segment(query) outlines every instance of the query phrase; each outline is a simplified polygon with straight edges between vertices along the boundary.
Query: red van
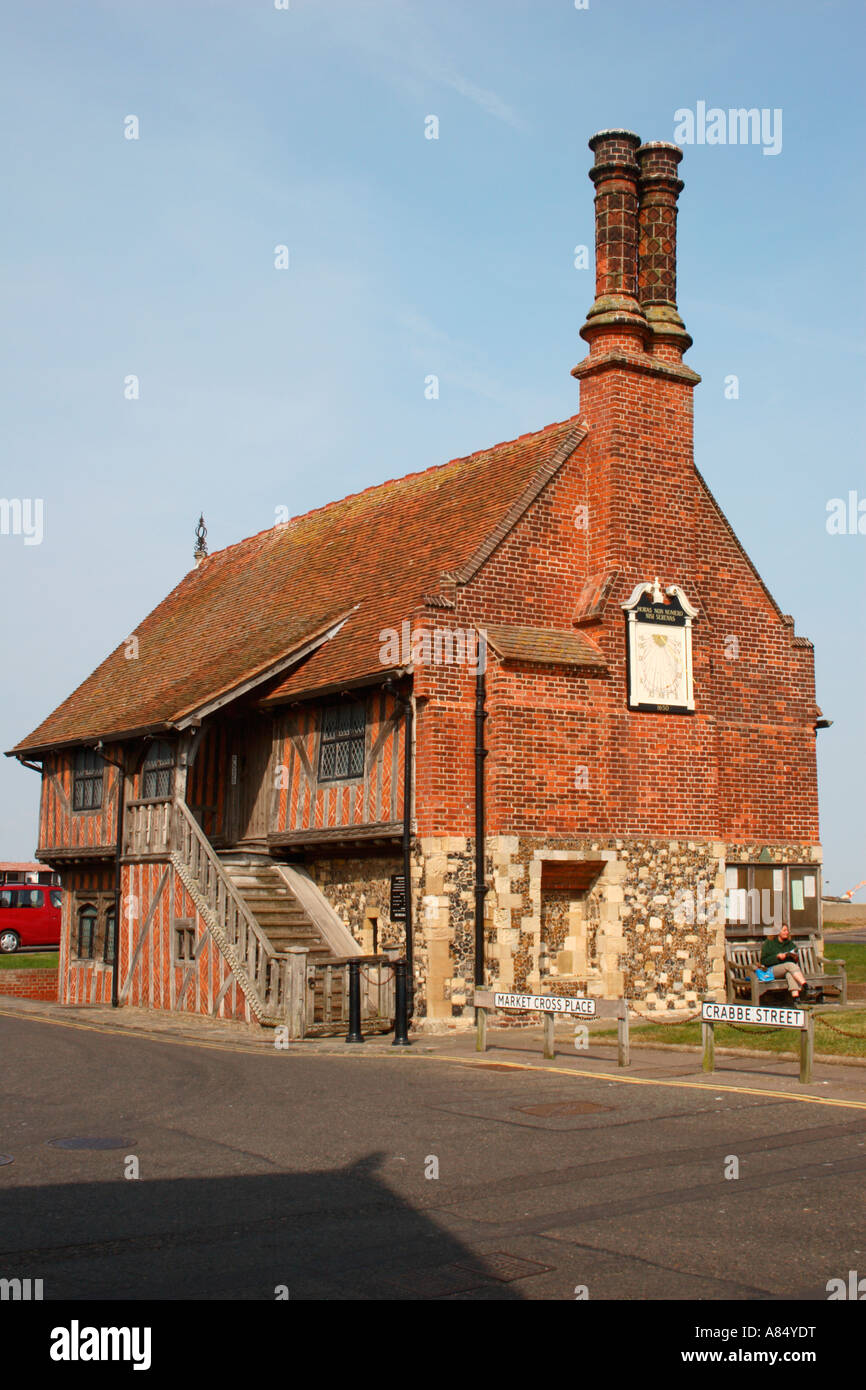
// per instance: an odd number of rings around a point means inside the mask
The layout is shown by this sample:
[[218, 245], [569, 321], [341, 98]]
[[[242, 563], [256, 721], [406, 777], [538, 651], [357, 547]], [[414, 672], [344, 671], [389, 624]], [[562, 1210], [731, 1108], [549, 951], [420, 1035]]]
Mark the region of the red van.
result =
[[22, 948], [42, 947], [48, 949], [59, 948], [61, 928], [61, 892], [58, 888], [28, 883], [0, 885], [0, 953], [13, 953]]

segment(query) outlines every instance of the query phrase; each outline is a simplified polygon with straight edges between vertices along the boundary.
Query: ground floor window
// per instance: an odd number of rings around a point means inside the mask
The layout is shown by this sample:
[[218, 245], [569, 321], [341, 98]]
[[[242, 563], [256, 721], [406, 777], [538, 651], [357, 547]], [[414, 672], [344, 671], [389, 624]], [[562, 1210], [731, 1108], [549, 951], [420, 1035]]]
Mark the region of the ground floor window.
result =
[[113, 964], [115, 959], [116, 941], [116, 915], [114, 903], [106, 913], [105, 918], [103, 952], [103, 963], [108, 964]]
[[728, 936], [768, 934], [777, 930], [784, 921], [788, 924], [793, 935], [817, 934], [819, 926], [820, 869], [815, 865], [752, 864], [726, 866], [726, 929]]
[[77, 955], [79, 959], [93, 959], [98, 914], [96, 908], [93, 904], [85, 904], [79, 908], [77, 916]]
[[195, 961], [195, 923], [190, 919], [175, 919], [173, 939], [174, 945], [174, 962], [179, 964]]
[[100, 962], [111, 965], [114, 961], [115, 943], [115, 898], [113, 892], [83, 892], [73, 893], [71, 911], [71, 950], [79, 960]]

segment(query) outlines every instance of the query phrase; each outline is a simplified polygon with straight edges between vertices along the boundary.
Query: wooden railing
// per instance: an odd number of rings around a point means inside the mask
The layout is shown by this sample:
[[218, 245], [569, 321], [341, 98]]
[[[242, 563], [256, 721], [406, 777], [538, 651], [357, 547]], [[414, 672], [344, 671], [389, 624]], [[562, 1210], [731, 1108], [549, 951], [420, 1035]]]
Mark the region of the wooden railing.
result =
[[217, 855], [185, 803], [174, 801], [172, 859], [189, 889], [203, 901], [204, 913], [214, 934], [239, 976], [254, 1010], [263, 1022], [288, 1022], [294, 996], [303, 997], [303, 974], [306, 952], [276, 950], [229, 879]]
[[123, 852], [125, 856], [138, 859], [153, 857], [165, 857], [171, 848], [172, 814], [173, 800], [168, 798], [162, 799], [132, 800], [126, 803], [124, 812], [123, 835]]
[[[124, 823], [124, 854], [130, 858], [143, 859], [169, 857], [244, 991], [256, 1016], [264, 1023], [286, 1025], [289, 1038], [301, 1038], [315, 1031], [335, 1032], [348, 1026], [349, 1008], [348, 957], [310, 964], [307, 949], [293, 946], [278, 952], [232, 883], [210, 841], [183, 800], [150, 800], [127, 802]], [[361, 1023], [379, 1030], [390, 1025], [395, 1015], [394, 970], [387, 956], [358, 956], [361, 972]]]
[[[306, 1014], [305, 1030], [308, 1035], [315, 1031], [346, 1031], [349, 1019], [349, 957], [306, 964]], [[393, 1023], [395, 1012], [395, 973], [390, 958], [381, 955], [351, 957], [360, 964], [361, 1026], [388, 1028]]]

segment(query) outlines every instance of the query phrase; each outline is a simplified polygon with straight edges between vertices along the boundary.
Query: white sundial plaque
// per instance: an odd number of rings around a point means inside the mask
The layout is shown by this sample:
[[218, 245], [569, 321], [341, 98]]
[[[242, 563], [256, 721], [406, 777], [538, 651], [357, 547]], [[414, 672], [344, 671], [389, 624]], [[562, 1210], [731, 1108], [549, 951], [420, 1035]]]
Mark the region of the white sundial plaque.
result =
[[647, 582], [637, 585], [623, 607], [627, 614], [628, 641], [629, 704], [631, 708], [666, 712], [691, 712], [695, 709], [692, 670], [692, 622], [698, 612], [675, 584], [663, 591], [657, 578], [654, 583]]

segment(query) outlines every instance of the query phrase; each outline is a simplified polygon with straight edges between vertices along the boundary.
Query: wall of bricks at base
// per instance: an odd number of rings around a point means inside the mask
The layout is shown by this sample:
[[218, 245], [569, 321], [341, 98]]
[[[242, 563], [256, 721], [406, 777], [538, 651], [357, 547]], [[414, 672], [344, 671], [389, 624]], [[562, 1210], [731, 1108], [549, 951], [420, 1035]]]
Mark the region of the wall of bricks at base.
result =
[[0, 972], [0, 995], [56, 1001], [58, 997], [58, 973], [56, 969], [6, 970]]

